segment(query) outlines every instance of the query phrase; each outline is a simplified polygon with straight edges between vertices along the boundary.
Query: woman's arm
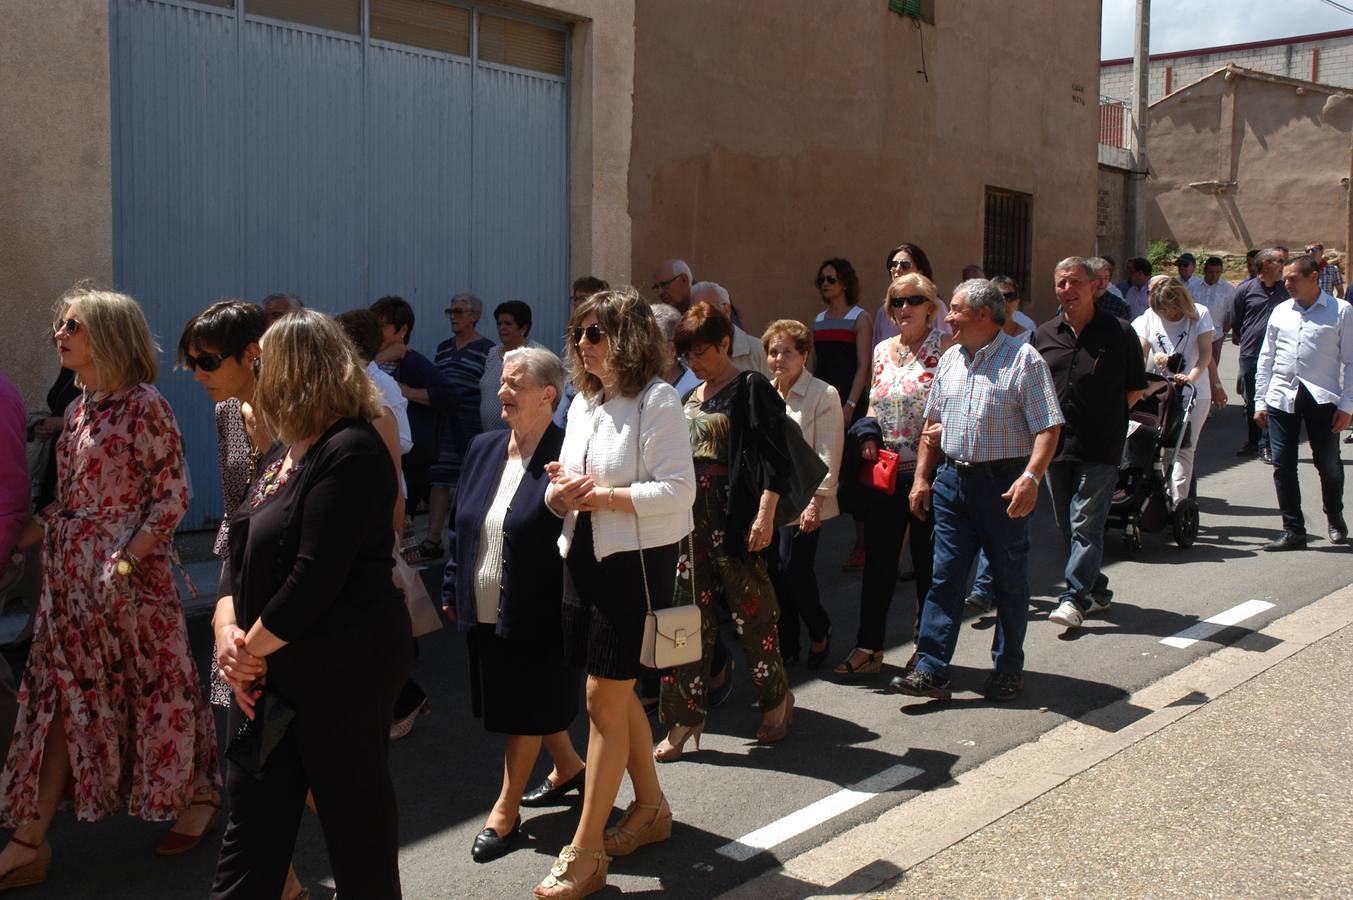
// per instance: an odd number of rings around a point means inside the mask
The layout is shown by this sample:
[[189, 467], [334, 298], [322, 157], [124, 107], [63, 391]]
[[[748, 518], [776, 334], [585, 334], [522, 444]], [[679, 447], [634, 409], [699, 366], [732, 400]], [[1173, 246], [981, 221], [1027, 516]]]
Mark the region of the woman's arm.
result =
[[133, 429], [133, 464], [143, 476], [143, 487], [147, 494], [148, 503], [141, 527], [124, 546], [126, 551], [139, 558], [151, 553], [161, 543], [171, 543], [177, 526], [187, 511], [188, 492], [181, 437], [166, 401], [157, 394], [152, 394], [144, 409], [129, 411], [139, 417]]
[[1206, 377], [1211, 378], [1214, 367], [1212, 360], [1212, 342], [1213, 332], [1209, 331], [1197, 336], [1198, 359], [1185, 377], [1190, 383], [1197, 385], [1200, 378]]
[[663, 382], [648, 389], [641, 416], [642, 430], [638, 437], [638, 450], [649, 473], [648, 480], [630, 484], [623, 492], [617, 487], [615, 499], [618, 512], [624, 502], [640, 516], [656, 516], [687, 512], [693, 506], [695, 498], [695, 478], [688, 426], [675, 390]]
[[390, 407], [385, 406], [385, 414], [372, 422], [373, 426], [380, 436], [390, 455], [394, 469], [396, 492], [393, 514], [393, 527], [397, 546], [402, 538], [405, 512], [405, 501], [401, 484], [401, 467], [402, 463], [398, 425], [394, 412]]
[[863, 392], [868, 386], [872, 370], [873, 336], [873, 319], [867, 315], [856, 316], [855, 324], [857, 360], [857, 370], [844, 405], [850, 409], [850, 415], [853, 419], [853, 412], [863, 397]]
[[[827, 385], [813, 413], [814, 450], [827, 466], [828, 472], [816, 490], [818, 495], [831, 494], [836, 492], [844, 439], [844, 424], [839, 413], [840, 406], [839, 395], [833, 387]], [[871, 399], [869, 412], [872, 416], [874, 411]]]

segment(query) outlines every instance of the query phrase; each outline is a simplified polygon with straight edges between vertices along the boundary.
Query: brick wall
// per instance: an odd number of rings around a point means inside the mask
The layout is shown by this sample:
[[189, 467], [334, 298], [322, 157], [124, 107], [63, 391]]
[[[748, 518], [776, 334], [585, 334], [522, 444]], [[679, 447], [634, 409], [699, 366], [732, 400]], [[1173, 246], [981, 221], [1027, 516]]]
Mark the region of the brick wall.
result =
[[[1171, 69], [1171, 88], [1177, 90], [1228, 64], [1232, 64], [1267, 73], [1343, 87], [1353, 88], [1353, 35], [1331, 39], [1157, 60], [1151, 62], [1149, 101], [1153, 103], [1164, 96], [1167, 66]], [[1128, 101], [1133, 93], [1132, 67], [1130, 63], [1101, 67], [1100, 96]], [[1319, 52], [1316, 77], [1312, 80], [1312, 64], [1317, 48]]]

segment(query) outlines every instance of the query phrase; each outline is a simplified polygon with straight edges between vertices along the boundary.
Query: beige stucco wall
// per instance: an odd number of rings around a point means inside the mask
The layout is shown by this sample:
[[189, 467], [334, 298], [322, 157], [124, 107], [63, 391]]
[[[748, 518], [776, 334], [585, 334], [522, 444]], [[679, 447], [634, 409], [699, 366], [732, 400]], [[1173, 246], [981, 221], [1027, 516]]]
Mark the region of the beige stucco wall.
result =
[[[1242, 254], [1249, 248], [1278, 244], [1294, 246], [1317, 239], [1330, 249], [1346, 249], [1349, 231], [1349, 208], [1346, 184], [1353, 161], [1353, 95], [1310, 87], [1300, 96], [1295, 85], [1235, 76], [1229, 81], [1218, 75], [1178, 92], [1150, 107], [1149, 129], [1148, 233], [1152, 239], [1168, 238], [1185, 247]], [[1235, 183], [1218, 192], [1188, 187], [1199, 182]]]
[[[917, 28], [879, 3], [850, 0], [782, 0], [771, 14], [761, 3], [687, 0], [681, 3], [647, 2], [637, 5], [634, 139], [629, 181], [635, 277], [648, 281], [655, 263], [670, 255], [688, 259], [696, 276], [725, 284], [753, 330], [779, 315], [808, 319], [821, 309], [812, 282], [819, 261], [837, 254], [851, 259], [861, 277], [863, 303], [876, 309], [886, 285], [886, 251], [903, 240], [920, 244], [932, 258], [942, 292], [952, 289], [964, 264], [983, 260], [984, 187], [990, 185], [1033, 194], [1033, 289], [1035, 315], [1052, 310], [1051, 266], [1069, 253], [1092, 251], [1095, 233], [1099, 5], [1071, 0], [1035, 0], [1015, 5], [963, 0], [937, 4], [937, 24]], [[922, 40], [929, 80], [920, 75]]]
[[0, 345], [0, 366], [20, 387], [31, 410], [40, 407], [58, 368], [49, 338], [51, 305], [61, 292], [82, 276], [112, 282], [109, 75], [106, 0], [5, 0], [0, 3], [0, 189], [0, 313], [6, 338]]

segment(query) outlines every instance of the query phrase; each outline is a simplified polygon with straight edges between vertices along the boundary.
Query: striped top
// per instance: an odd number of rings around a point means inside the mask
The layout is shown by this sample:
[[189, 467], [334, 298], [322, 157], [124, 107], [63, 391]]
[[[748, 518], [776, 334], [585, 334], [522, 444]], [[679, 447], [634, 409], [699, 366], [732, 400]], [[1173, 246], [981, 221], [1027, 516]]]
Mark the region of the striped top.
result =
[[972, 354], [956, 343], [941, 357], [926, 405], [925, 418], [943, 423], [941, 448], [948, 457], [966, 462], [985, 462], [1030, 456], [1036, 433], [1065, 423], [1049, 368], [1037, 349], [1001, 331], [993, 340]]
[[856, 347], [856, 321], [865, 311], [857, 305], [852, 307], [841, 318], [829, 318], [827, 309], [817, 315], [813, 323], [813, 340], [816, 362], [813, 374], [836, 389], [843, 401], [848, 398], [858, 369], [858, 359]]

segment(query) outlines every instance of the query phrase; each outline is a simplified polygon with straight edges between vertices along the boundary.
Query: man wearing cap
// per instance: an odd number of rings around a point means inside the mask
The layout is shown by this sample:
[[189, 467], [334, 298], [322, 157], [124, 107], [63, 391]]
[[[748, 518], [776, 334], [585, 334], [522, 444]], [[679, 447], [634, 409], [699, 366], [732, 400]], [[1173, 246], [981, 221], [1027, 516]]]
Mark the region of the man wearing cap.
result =
[[1185, 285], [1193, 299], [1197, 300], [1197, 291], [1203, 284], [1204, 279], [1196, 275], [1197, 261], [1193, 254], [1186, 252], [1177, 257], [1176, 261], [1177, 277]]

